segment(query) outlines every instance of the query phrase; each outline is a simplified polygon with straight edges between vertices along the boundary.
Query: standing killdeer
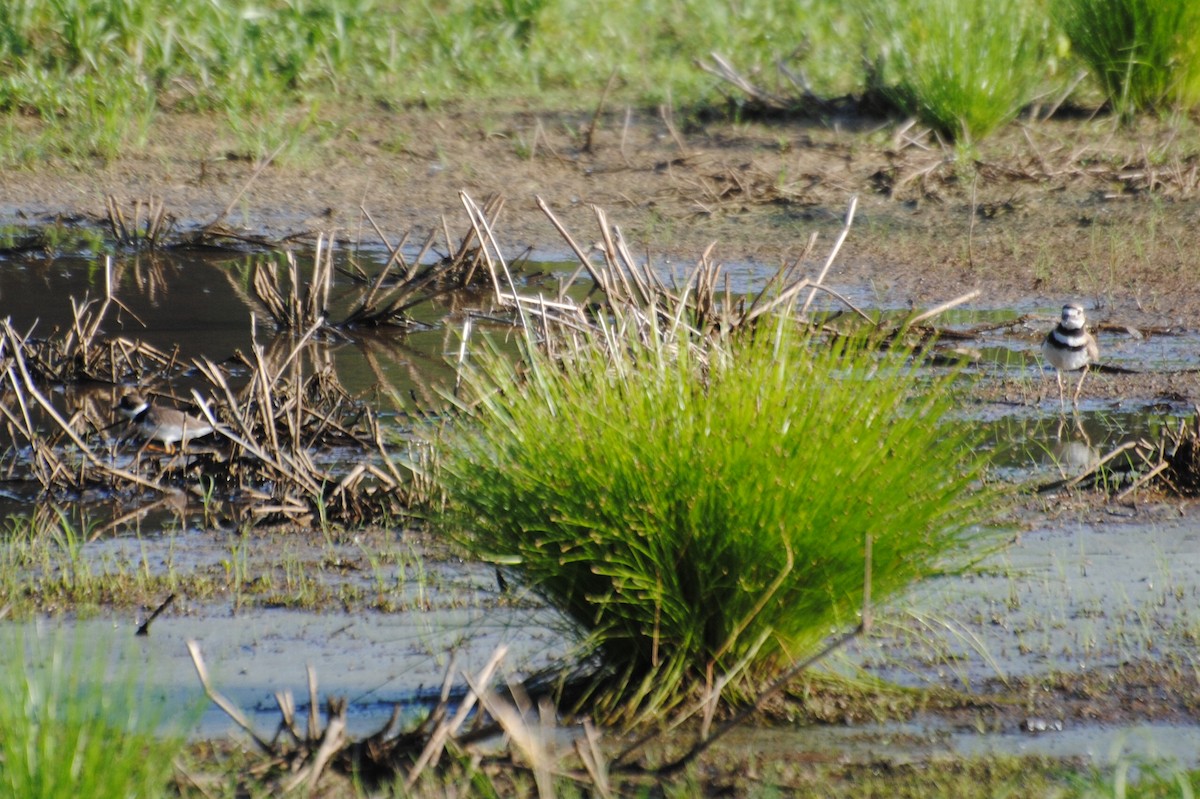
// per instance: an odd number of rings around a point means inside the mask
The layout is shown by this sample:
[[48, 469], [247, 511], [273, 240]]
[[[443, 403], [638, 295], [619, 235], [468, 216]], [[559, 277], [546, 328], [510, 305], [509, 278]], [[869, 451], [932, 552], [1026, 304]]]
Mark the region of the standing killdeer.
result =
[[207, 422], [177, 409], [159, 406], [135, 391], [125, 394], [115, 408], [130, 420], [142, 437], [149, 441], [157, 441], [169, 449], [174, 443], [180, 442], [183, 447], [192, 439], [207, 435], [213, 431], [212, 425]]
[[1072, 303], [1063, 306], [1061, 320], [1058, 324], [1046, 337], [1042, 346], [1042, 351], [1047, 361], [1055, 368], [1060, 394], [1060, 406], [1065, 405], [1062, 372], [1082, 370], [1080, 377], [1073, 396], [1073, 405], [1077, 405], [1080, 391], [1089, 366], [1098, 360], [1099, 352], [1096, 340], [1085, 328], [1085, 315], [1082, 307]]

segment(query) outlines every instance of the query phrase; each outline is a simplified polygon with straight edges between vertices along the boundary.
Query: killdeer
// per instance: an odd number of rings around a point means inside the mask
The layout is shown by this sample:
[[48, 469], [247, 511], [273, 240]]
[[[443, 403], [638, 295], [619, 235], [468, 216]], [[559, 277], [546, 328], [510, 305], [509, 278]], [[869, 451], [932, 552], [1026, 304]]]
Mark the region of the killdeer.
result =
[[1084, 311], [1081, 306], [1071, 303], [1063, 306], [1061, 319], [1057, 326], [1046, 336], [1042, 346], [1042, 351], [1046, 359], [1055, 369], [1060, 395], [1060, 406], [1064, 405], [1064, 387], [1062, 375], [1064, 371], [1082, 370], [1072, 399], [1073, 405], [1077, 405], [1082, 383], [1090, 365], [1099, 359], [1099, 350], [1096, 340], [1085, 328], [1086, 321]]
[[136, 391], [125, 394], [115, 408], [131, 421], [141, 436], [148, 441], [158, 441], [169, 450], [173, 444], [180, 442], [183, 447], [192, 439], [205, 436], [213, 431], [212, 424], [177, 409], [157, 405]]

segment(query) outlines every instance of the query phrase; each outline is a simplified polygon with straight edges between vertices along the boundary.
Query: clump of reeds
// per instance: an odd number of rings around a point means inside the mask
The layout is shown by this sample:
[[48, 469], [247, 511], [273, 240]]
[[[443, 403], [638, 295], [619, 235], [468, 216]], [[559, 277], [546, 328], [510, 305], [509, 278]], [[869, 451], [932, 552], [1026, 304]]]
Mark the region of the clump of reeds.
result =
[[106, 208], [108, 224], [116, 242], [125, 247], [154, 249], [162, 245], [174, 226], [175, 218], [167, 212], [162, 199], [158, 197], [152, 197], [148, 200], [135, 199], [132, 203], [132, 219], [126, 216], [115, 196], [109, 195], [106, 199]]
[[[384, 450], [383, 437], [374, 414], [364, 403], [350, 395], [338, 380], [330, 358], [312, 346], [313, 327], [297, 342], [277, 340], [269, 349], [255, 343], [250, 361], [250, 382], [235, 390], [219, 365], [204, 359], [197, 363], [199, 373], [206, 378], [219, 402], [200, 405], [230, 451], [220, 464], [222, 484], [257, 499], [247, 510], [257, 519], [362, 523], [381, 516], [400, 513], [408, 503], [403, 475]], [[313, 453], [338, 447], [357, 460], [345, 473], [336, 473], [319, 464]]]
[[[361, 287], [344, 318], [332, 319], [329, 305], [335, 269], [333, 259], [334, 239], [318, 235], [310, 278], [304, 279], [299, 263], [290, 251], [285, 253], [286, 280], [282, 279], [277, 268], [264, 261], [255, 262], [253, 277], [254, 294], [279, 329], [292, 331], [302, 331], [314, 326], [346, 332], [356, 328], [391, 326], [405, 327], [411, 322], [406, 313], [412, 308], [444, 294], [489, 281], [486, 272], [480, 268], [483, 261], [477, 226], [473, 225], [456, 241], [443, 221], [443, 231], [448, 253], [430, 264], [425, 262], [438, 233], [431, 231], [411, 261], [402, 254], [409, 234], [393, 245], [367, 214], [377, 234], [389, 251], [388, 260], [376, 275], [370, 276], [357, 267], [347, 275]], [[494, 195], [485, 201], [481, 214], [488, 225], [496, 224], [504, 206], [503, 196]]]
[[988, 494], [979, 484], [983, 460], [962, 428], [947, 423], [954, 372], [928, 379], [896, 336], [886, 352], [869, 333], [826, 338], [818, 328], [798, 325], [808, 307], [796, 308], [808, 281], [777, 281], [784, 303], [761, 297], [743, 305], [721, 302], [713, 279], [703, 297], [670, 290], [610, 242], [605, 270], [585, 260], [607, 299], [601, 311], [581, 315], [569, 301], [517, 296], [493, 265], [499, 299], [515, 304], [527, 332], [519, 363], [486, 349], [464, 371], [463, 413], [443, 436], [439, 476], [448, 504], [440, 520], [475, 556], [494, 562], [516, 582], [563, 612], [600, 655], [605, 682], [599, 712], [661, 711], [701, 688], [736, 701], [747, 701], [764, 680], [814, 649], [834, 628], [855, 626], [871, 547], [874, 553], [870, 589], [877, 598], [893, 596], [943, 563], [983, 512]]
[[1174, 106], [1190, 108], [1200, 102], [1200, 41], [1195, 33], [1200, 27], [1200, 5], [1190, 0], [1056, 0], [1051, 6], [1059, 24], [1069, 37], [1073, 51], [1085, 61], [1116, 112], [1127, 120], [1139, 111]]

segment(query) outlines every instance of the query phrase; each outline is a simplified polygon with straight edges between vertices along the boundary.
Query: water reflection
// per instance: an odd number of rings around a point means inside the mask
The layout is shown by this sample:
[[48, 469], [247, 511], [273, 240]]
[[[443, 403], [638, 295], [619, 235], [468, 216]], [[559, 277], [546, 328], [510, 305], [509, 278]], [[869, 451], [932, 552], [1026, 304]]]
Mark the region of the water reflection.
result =
[[1012, 479], [1025, 479], [1031, 474], [1055, 474], [1065, 478], [1084, 473], [1096, 466], [1101, 457], [1124, 444], [1142, 439], [1156, 441], [1167, 431], [1175, 428], [1184, 413], [1151, 408], [1116, 411], [1101, 410], [1078, 412], [1068, 415], [1038, 416], [1009, 416], [987, 422], [979, 422], [984, 438], [984, 446], [992, 450], [992, 465]]

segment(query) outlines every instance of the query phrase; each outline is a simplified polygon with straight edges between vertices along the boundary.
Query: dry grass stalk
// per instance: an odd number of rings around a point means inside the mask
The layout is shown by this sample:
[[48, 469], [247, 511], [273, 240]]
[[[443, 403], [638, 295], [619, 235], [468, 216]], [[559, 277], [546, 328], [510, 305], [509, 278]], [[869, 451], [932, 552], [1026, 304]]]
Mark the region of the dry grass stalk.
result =
[[714, 52], [709, 55], [709, 61], [698, 60], [694, 62], [697, 67], [730, 85], [736, 91], [738, 104], [745, 113], [773, 116], [781, 114], [795, 114], [820, 115], [846, 109], [852, 105], [868, 105], [877, 99], [870, 95], [861, 99], [851, 98], [828, 99], [815, 94], [805, 74], [789, 68], [783, 58], [776, 61], [776, 69], [793, 93], [784, 94], [768, 90], [737, 69], [722, 55]]
[[[499, 646], [477, 675], [457, 674], [467, 687], [457, 698], [457, 707], [451, 715], [455, 700], [455, 660], [448, 665], [440, 696], [428, 716], [412, 729], [396, 732], [398, 706], [384, 725], [361, 740], [352, 740], [346, 732], [347, 704], [343, 698], [326, 698], [324, 725], [318, 715], [319, 701], [315, 671], [308, 667], [308, 711], [304, 725], [300, 723], [294, 698], [288, 690], [274, 693], [279, 714], [276, 734], [269, 739], [257, 731], [247, 715], [213, 685], [198, 644], [189, 640], [187, 648], [206, 696], [248, 735], [265, 758], [250, 768], [247, 777], [286, 793], [303, 785], [311, 793], [328, 770], [364, 780], [368, 785], [393, 783], [400, 777], [410, 792], [430, 770], [437, 768], [445, 751], [465, 752], [474, 740], [505, 734], [521, 753], [521, 761], [508, 760], [506, 765], [532, 771], [541, 797], [554, 796], [554, 777], [565, 776], [593, 787], [600, 797], [613, 796], [597, 732], [589, 724], [584, 727], [585, 738], [575, 743], [585, 770], [577, 773], [563, 767], [563, 755], [552, 748], [558, 734], [554, 712], [547, 706], [541, 706], [535, 725], [526, 720], [532, 716], [527, 701], [504, 699], [490, 687], [508, 650]], [[464, 727], [473, 715], [477, 723], [469, 730]]]
[[292, 251], [285, 252], [287, 266], [288, 284], [286, 290], [282, 287], [277, 269], [262, 260], [254, 264], [253, 285], [256, 298], [262, 303], [277, 326], [284, 330], [301, 330], [316, 325], [323, 325], [326, 321], [333, 274], [333, 241], [320, 234], [317, 240], [311, 279], [305, 283], [301, 278], [300, 268]]
[[[433, 246], [435, 235], [431, 232], [410, 264], [401, 251], [410, 237], [406, 233], [397, 244], [392, 244], [367, 211], [362, 209], [374, 230], [389, 251], [388, 259], [379, 273], [372, 278], [356, 266], [345, 274], [362, 284], [363, 289], [341, 321], [329, 320], [329, 300], [333, 276], [333, 238], [319, 233], [310, 280], [305, 281], [294, 254], [287, 252], [287, 281], [282, 280], [277, 269], [265, 262], [255, 262], [253, 278], [254, 294], [280, 330], [301, 330], [317, 325], [324, 329], [345, 332], [358, 328], [389, 326], [406, 327], [413, 324], [406, 313], [413, 307], [445, 294], [471, 286], [480, 276], [478, 268], [483, 259], [476, 226], [472, 225], [455, 245], [445, 220], [442, 221], [449, 253], [434, 263], [422, 263]], [[486, 201], [480, 213], [490, 226], [496, 223], [504, 207], [504, 197], [495, 194]]]
[[538, 707], [537, 725], [526, 721], [532, 714], [527, 699], [519, 689], [512, 692], [523, 701], [516, 705], [501, 698], [486, 685], [469, 682], [472, 691], [480, 697], [481, 703], [490, 715], [495, 718], [507, 735], [512, 745], [522, 757], [526, 766], [533, 774], [538, 796], [544, 799], [552, 799], [555, 795], [554, 780], [561, 757], [554, 749], [555, 715], [553, 708], [544, 700]]
[[115, 239], [120, 246], [131, 247], [148, 247], [152, 249], [159, 247], [174, 226], [175, 218], [166, 212], [161, 197], [152, 197], [148, 200], [137, 199], [132, 202], [133, 208], [133, 219], [128, 221], [115, 196], [109, 194], [106, 198], [107, 221]]

